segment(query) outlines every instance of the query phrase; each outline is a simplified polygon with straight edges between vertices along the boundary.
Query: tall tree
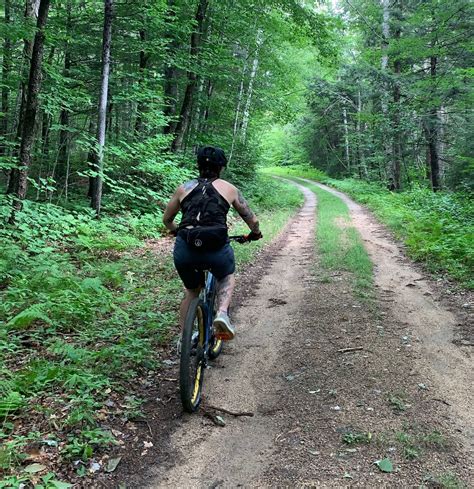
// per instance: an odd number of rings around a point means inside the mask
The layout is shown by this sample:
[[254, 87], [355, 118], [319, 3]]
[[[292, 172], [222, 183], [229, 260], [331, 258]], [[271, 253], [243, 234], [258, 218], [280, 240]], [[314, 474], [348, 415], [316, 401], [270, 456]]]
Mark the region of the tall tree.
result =
[[168, 55], [165, 61], [164, 80], [164, 99], [165, 103], [164, 112], [164, 116], [168, 119], [164, 129], [164, 134], [175, 134], [176, 123], [173, 119], [176, 115], [178, 103], [178, 69], [172, 58], [176, 56], [179, 45], [177, 38], [177, 34], [173, 32], [174, 23], [176, 19], [176, 14], [175, 10], [176, 4], [176, 0], [167, 0], [167, 7], [166, 23], [167, 29], [166, 34], [168, 41]]
[[200, 43], [203, 32], [205, 18], [209, 3], [209, 0], [199, 0], [195, 17], [196, 25], [191, 35], [189, 52], [191, 61], [194, 65], [187, 72], [187, 83], [181, 107], [179, 119], [176, 126], [174, 138], [172, 144], [172, 151], [178, 151], [183, 149], [183, 142], [191, 121], [192, 107], [197, 85], [198, 73], [197, 75], [198, 63], [198, 58]]
[[401, 79], [400, 81], [402, 67], [400, 43], [402, 28], [402, 4], [403, 0], [394, 0], [394, 34], [393, 38], [395, 43], [395, 51], [393, 63], [393, 119], [392, 117], [393, 131], [392, 170], [391, 172], [395, 189], [398, 190], [401, 188], [401, 172], [403, 153], [402, 138], [401, 115]]
[[14, 190], [15, 195], [12, 219], [14, 219], [15, 211], [20, 210], [27, 191], [28, 173], [31, 162], [32, 152], [34, 141], [35, 126], [38, 109], [39, 95], [41, 85], [43, 54], [44, 48], [45, 34], [44, 30], [47, 22], [50, 0], [41, 0], [39, 6], [35, 37], [32, 52], [29, 78], [28, 83], [25, 110], [22, 128], [22, 133], [19, 156], [18, 178]]
[[94, 168], [95, 172], [94, 181], [91, 198], [91, 207], [95, 210], [98, 217], [100, 216], [103, 186], [103, 177], [102, 177], [104, 158], [104, 152], [106, 135], [108, 95], [110, 68], [110, 56], [112, 36], [113, 4], [113, 0], [104, 0], [104, 21], [102, 51], [101, 84], [98, 107], [97, 145], [94, 157]]
[[[22, 136], [24, 118], [27, 101], [27, 94], [33, 46], [34, 43], [32, 38], [28, 36], [24, 38], [22, 58], [20, 69], [20, 82], [17, 99], [19, 100], [19, 105], [17, 110], [16, 119], [13, 125], [16, 132], [15, 143], [18, 144]], [[25, 22], [28, 24], [32, 23], [33, 19], [37, 19], [40, 4], [38, 0], [26, 0], [24, 14]], [[11, 168], [7, 189], [8, 194], [15, 193], [18, 187], [19, 171], [17, 168]], [[18, 150], [15, 152], [18, 157]]]
[[10, 90], [9, 83], [10, 83], [9, 79], [11, 70], [12, 54], [12, 43], [8, 33], [9, 26], [11, 22], [11, 5], [10, 0], [5, 0], [4, 11], [5, 37], [3, 47], [2, 78], [1, 106], [0, 133], [0, 157], [5, 154], [6, 142], [8, 135], [9, 105], [9, 94]]

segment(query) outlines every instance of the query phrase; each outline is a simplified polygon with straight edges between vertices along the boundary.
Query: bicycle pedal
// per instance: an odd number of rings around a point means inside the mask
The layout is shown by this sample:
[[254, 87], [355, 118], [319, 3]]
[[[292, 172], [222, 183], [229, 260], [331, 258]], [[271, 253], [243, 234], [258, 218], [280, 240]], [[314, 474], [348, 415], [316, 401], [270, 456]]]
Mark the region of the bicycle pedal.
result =
[[216, 332], [215, 335], [216, 340], [229, 341], [233, 339], [233, 335], [231, 333], [225, 332]]

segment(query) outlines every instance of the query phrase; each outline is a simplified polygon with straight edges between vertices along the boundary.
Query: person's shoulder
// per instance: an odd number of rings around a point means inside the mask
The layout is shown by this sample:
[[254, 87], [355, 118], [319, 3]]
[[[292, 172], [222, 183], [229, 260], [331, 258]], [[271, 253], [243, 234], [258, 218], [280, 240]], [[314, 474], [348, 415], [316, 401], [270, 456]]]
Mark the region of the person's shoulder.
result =
[[238, 188], [226, 180], [220, 178], [215, 182], [229, 190], [233, 191], [238, 192]]
[[196, 179], [192, 179], [182, 184], [177, 188], [177, 192], [184, 192], [184, 193], [188, 192], [194, 188], [198, 183], [198, 180]]

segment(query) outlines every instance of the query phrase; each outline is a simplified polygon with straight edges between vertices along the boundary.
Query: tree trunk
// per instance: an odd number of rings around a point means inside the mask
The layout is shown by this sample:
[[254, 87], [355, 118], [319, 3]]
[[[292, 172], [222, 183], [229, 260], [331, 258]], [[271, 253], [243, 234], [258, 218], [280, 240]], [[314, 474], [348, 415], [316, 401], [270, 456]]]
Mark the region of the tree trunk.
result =
[[[90, 147], [87, 157], [87, 162], [89, 171], [95, 171], [95, 157], [96, 153], [94, 147]], [[88, 133], [91, 137], [95, 137], [97, 130], [97, 120], [95, 116], [91, 115], [89, 123]], [[90, 175], [89, 179], [89, 183], [87, 197], [91, 198], [95, 191], [95, 187], [96, 179]]]
[[196, 105], [194, 117], [194, 123], [192, 131], [193, 135], [198, 134], [200, 129], [203, 110], [203, 97], [204, 89], [206, 82], [204, 78], [201, 78], [199, 84], [199, 88], [198, 88]]
[[[388, 112], [389, 84], [387, 80], [387, 72], [389, 60], [388, 53], [390, 34], [390, 0], [381, 0], [382, 10], [382, 40], [381, 47], [382, 51], [381, 66], [382, 77], [381, 92], [381, 106], [383, 117], [383, 128], [388, 130], [388, 125], [389, 117]], [[391, 159], [391, 150], [388, 136], [384, 137], [382, 143], [385, 156], [384, 172], [391, 174], [391, 170], [387, 172], [387, 168]]]
[[[164, 99], [165, 103], [164, 110], [164, 114], [166, 118], [172, 118], [176, 116], [178, 101], [178, 69], [169, 60], [165, 67], [164, 74]], [[168, 36], [171, 40], [169, 44], [170, 60], [179, 47], [177, 40], [169, 31]], [[175, 0], [168, 0], [168, 13], [167, 22], [170, 27], [173, 18], [175, 18], [175, 13], [173, 9], [175, 5]], [[168, 121], [167, 125], [164, 128], [164, 134], [174, 134], [176, 127], [176, 121]]]
[[254, 56], [247, 93], [247, 97], [245, 107], [243, 113], [242, 125], [241, 134], [241, 141], [245, 144], [247, 133], [248, 126], [250, 118], [250, 112], [253, 93], [253, 89], [258, 69], [259, 61], [259, 53], [260, 47], [263, 41], [263, 34], [262, 30], [258, 30], [257, 32], [255, 56]]
[[[16, 132], [15, 141], [15, 145], [19, 144], [22, 136], [24, 115], [27, 99], [27, 87], [31, 65], [30, 61], [32, 56], [33, 40], [25, 37], [20, 72], [20, 83], [18, 91], [17, 104], [18, 106], [16, 119], [12, 129]], [[39, 0], [26, 0], [24, 17], [27, 22], [31, 19], [38, 17]], [[15, 193], [18, 187], [19, 171], [17, 168], [13, 168], [10, 172], [7, 190], [7, 194], [11, 194]], [[16, 145], [14, 153], [18, 158], [18, 148]]]
[[384, 74], [387, 70], [388, 62], [388, 50], [390, 34], [389, 21], [390, 23], [390, 0], [381, 0], [382, 10], [382, 48], [381, 69]]
[[[54, 173], [54, 177], [59, 183], [64, 183], [68, 172], [69, 158], [70, 136], [69, 126], [70, 124], [70, 112], [66, 103], [61, 108], [59, 123], [61, 127], [59, 135], [59, 139], [58, 162]], [[63, 76], [67, 81], [70, 75], [71, 63], [71, 52], [68, 40], [66, 40], [64, 49], [65, 51]], [[66, 33], [68, 38], [72, 28], [71, 9], [71, 1], [69, 0], [66, 6], [67, 10]]]
[[0, 121], [0, 156], [4, 156], [6, 153], [6, 142], [8, 138], [9, 96], [10, 89], [9, 86], [9, 80], [11, 68], [12, 43], [8, 35], [9, 24], [11, 23], [10, 12], [10, 0], [5, 0], [4, 9], [5, 37], [3, 47], [2, 76], [1, 110], [2, 113]]
[[233, 129], [233, 134], [231, 148], [229, 156], [228, 163], [230, 163], [232, 159], [236, 141], [238, 132], [241, 112], [241, 108], [243, 99], [244, 91], [244, 86], [245, 78], [247, 70], [247, 60], [245, 59], [243, 64], [241, 82], [240, 84], [235, 113]]
[[349, 137], [348, 126], [347, 111], [346, 107], [343, 107], [343, 116], [344, 132], [345, 150], [345, 154], [346, 168], [349, 174], [350, 174], [350, 156]]
[[103, 34], [102, 57], [101, 85], [99, 98], [98, 109], [97, 144], [97, 149], [94, 156], [94, 171], [98, 173], [95, 177], [95, 182], [93, 186], [91, 198], [91, 206], [96, 212], [97, 217], [100, 217], [103, 183], [101, 174], [103, 170], [103, 162], [106, 132], [107, 107], [108, 97], [108, 91], [110, 68], [110, 53], [112, 33], [113, 0], [104, 0], [104, 23]]
[[28, 172], [31, 161], [31, 157], [34, 140], [35, 125], [38, 110], [39, 94], [41, 86], [42, 66], [45, 34], [44, 31], [47, 19], [50, 2], [50, 0], [40, 0], [37, 22], [37, 30], [35, 35], [32, 53], [26, 103], [23, 124], [19, 158], [18, 178], [14, 193], [16, 197], [13, 209], [12, 219], [13, 221], [15, 211], [20, 210], [22, 206], [22, 201], [26, 198]]
[[[140, 83], [143, 83], [145, 76], [145, 72], [147, 68], [149, 56], [145, 51], [144, 45], [146, 40], [146, 30], [140, 30], [139, 34], [142, 44], [142, 48], [139, 55], [139, 63]], [[137, 137], [142, 133], [143, 129], [143, 118], [142, 114], [145, 109], [145, 104], [141, 99], [137, 105], [137, 113], [134, 132]]]
[[[400, 108], [401, 92], [400, 84], [401, 66], [400, 53], [395, 54], [394, 67], [393, 98], [393, 126], [392, 173], [393, 183], [396, 190], [401, 189], [401, 174], [402, 152], [402, 148], [401, 113], [401, 106]], [[397, 24], [394, 30], [394, 39], [398, 42], [401, 36], [401, 16], [402, 0], [396, 0], [397, 7], [396, 14], [396, 18]]]
[[356, 125], [357, 139], [357, 143], [359, 166], [359, 173], [361, 177], [368, 179], [368, 173], [367, 166], [365, 160], [362, 142], [363, 138], [361, 124], [362, 101], [361, 91], [359, 87], [357, 101], [357, 118]]
[[[196, 89], [198, 75], [195, 71], [188, 70], [187, 75], [187, 84], [181, 108], [179, 120], [176, 126], [175, 135], [171, 148], [174, 152], [182, 150], [184, 138], [189, 127], [191, 119], [193, 100]], [[197, 26], [191, 36], [190, 49], [190, 57], [192, 62], [197, 63], [197, 57], [199, 49], [201, 37], [203, 33], [204, 22], [209, 2], [209, 0], [199, 0], [198, 6], [195, 18]]]
[[[429, 119], [426, 125], [426, 132], [429, 156], [430, 173], [431, 183], [433, 191], [437, 191], [441, 189], [438, 144], [439, 129], [438, 108], [434, 105], [434, 101], [431, 101], [431, 107], [429, 111]], [[435, 90], [437, 71], [437, 56], [430, 56], [430, 74], [433, 90]], [[435, 93], [432, 93], [432, 97], [435, 98]]]

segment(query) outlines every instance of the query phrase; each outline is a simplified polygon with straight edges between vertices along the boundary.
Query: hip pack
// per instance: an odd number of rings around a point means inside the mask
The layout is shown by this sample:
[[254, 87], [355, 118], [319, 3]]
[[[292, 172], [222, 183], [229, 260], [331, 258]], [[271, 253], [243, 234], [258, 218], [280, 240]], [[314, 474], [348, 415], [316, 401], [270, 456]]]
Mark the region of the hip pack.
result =
[[179, 230], [178, 234], [191, 248], [202, 251], [214, 251], [223, 247], [228, 242], [228, 232], [226, 226], [197, 226], [192, 228], [184, 228]]

